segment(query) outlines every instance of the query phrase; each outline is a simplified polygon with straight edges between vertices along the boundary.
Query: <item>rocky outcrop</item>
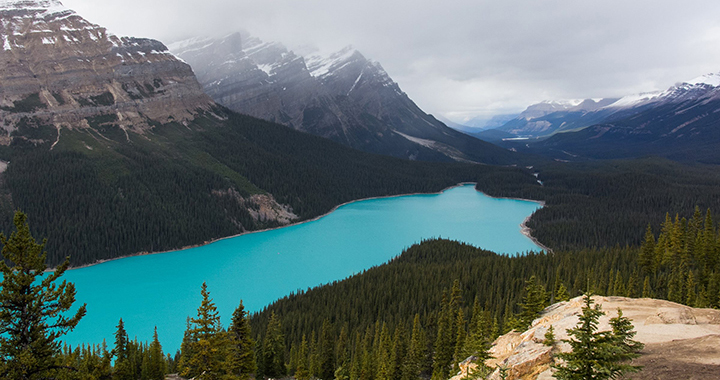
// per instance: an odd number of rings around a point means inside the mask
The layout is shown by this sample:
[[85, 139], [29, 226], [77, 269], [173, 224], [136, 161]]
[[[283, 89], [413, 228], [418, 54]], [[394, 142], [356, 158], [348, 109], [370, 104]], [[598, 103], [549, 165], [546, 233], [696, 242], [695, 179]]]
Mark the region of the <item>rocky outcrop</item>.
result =
[[401, 90], [379, 63], [366, 58], [351, 46], [326, 56], [311, 53], [300, 55], [275, 42], [264, 42], [246, 33], [237, 33], [219, 39], [197, 38], [170, 44], [171, 50], [192, 65], [206, 92], [217, 102], [235, 111], [282, 124], [303, 131], [327, 138], [360, 150], [410, 159], [444, 161], [465, 161], [491, 163], [515, 163], [514, 154], [451, 129], [423, 111]]
[[[694, 308], [667, 301], [646, 298], [639, 299], [594, 296], [594, 300], [606, 314], [599, 319], [599, 331], [610, 330], [609, 320], [617, 315], [617, 309], [623, 310], [623, 315], [631, 319], [637, 333], [634, 339], [646, 344], [641, 357], [635, 360], [632, 364], [645, 366], [642, 371], [632, 375], [632, 379], [706, 379], [717, 378], [720, 368], [720, 310]], [[536, 319], [528, 330], [521, 333], [513, 331], [498, 338], [494, 343], [490, 351], [493, 357], [485, 363], [491, 367], [501, 365], [509, 368], [509, 379], [553, 379], [551, 366], [555, 361], [554, 355], [558, 352], [568, 352], [571, 346], [560, 341], [568, 338], [566, 330], [576, 326], [583, 305], [581, 296], [566, 302], [557, 303], [545, 309], [540, 318]], [[553, 348], [543, 344], [545, 332], [552, 326], [558, 342]], [[499, 374], [496, 370], [489, 379], [499, 379]], [[466, 371], [452, 379], [458, 380], [466, 375]]]
[[228, 196], [234, 199], [244, 208], [249, 212], [254, 221], [263, 223], [268, 222], [275, 222], [281, 225], [286, 225], [299, 219], [299, 216], [295, 214], [290, 206], [278, 203], [271, 194], [254, 194], [247, 197], [242, 197], [233, 187], [225, 190], [213, 190], [212, 194], [218, 196]]
[[99, 131], [102, 127], [111, 125], [119, 127], [125, 132], [145, 133], [154, 123], [185, 122], [193, 119], [197, 113], [211, 108], [213, 102], [202, 90], [190, 67], [172, 55], [162, 43], [154, 40], [115, 36], [104, 28], [89, 22], [56, 0], [2, 0], [0, 5], [0, 111], [1, 143], [8, 144], [12, 138], [28, 138], [27, 134], [15, 131], [25, 126], [49, 125], [59, 130], [54, 138], [59, 139], [61, 128], [93, 128]]

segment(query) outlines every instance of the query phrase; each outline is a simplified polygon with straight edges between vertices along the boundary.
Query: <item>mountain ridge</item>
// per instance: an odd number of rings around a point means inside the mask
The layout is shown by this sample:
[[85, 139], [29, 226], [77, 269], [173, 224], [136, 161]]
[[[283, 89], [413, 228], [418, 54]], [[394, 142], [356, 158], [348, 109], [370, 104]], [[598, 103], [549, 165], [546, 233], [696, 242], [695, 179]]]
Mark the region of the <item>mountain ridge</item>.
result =
[[216, 101], [235, 111], [286, 125], [292, 128], [325, 137], [363, 151], [417, 160], [442, 161], [467, 161], [494, 164], [511, 164], [519, 161], [515, 154], [455, 131], [421, 110], [386, 72], [379, 63], [368, 59], [352, 47], [347, 47], [329, 55], [307, 54], [303, 57], [275, 42], [263, 42], [247, 33], [236, 33], [218, 39], [196, 38], [171, 44], [171, 50], [192, 65], [205, 89]]

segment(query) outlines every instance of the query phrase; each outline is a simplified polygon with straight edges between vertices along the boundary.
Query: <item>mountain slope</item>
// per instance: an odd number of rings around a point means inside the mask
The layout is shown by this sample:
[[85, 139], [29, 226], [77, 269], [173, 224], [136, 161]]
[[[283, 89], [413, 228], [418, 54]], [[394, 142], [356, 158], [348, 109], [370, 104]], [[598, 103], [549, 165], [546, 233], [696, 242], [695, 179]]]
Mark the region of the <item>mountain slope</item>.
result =
[[23, 1], [5, 0], [0, 3], [0, 73], [3, 82], [0, 88], [0, 118], [3, 127], [2, 138], [6, 144], [9, 134], [23, 124], [36, 125], [40, 123], [50, 125], [56, 130], [86, 128], [94, 122], [119, 128], [125, 134], [129, 129], [141, 134], [148, 129], [151, 122], [189, 121], [200, 111], [209, 110], [213, 103], [202, 91], [189, 66], [176, 59], [162, 43], [153, 40], [114, 36], [104, 28], [87, 21], [55, 0]]
[[588, 99], [584, 100], [559, 101], [547, 101], [536, 104], [530, 106], [517, 117], [495, 129], [518, 136], [534, 138], [548, 136], [558, 132], [582, 128], [604, 120], [616, 111], [606, 108], [609, 105], [617, 101], [618, 99]]
[[534, 150], [543, 151], [562, 159], [604, 158], [627, 158], [657, 155], [680, 161], [720, 163], [720, 151], [716, 148], [720, 142], [720, 117], [717, 111], [720, 107], [720, 88], [713, 84], [714, 74], [674, 86], [666, 91], [653, 94], [645, 94], [641, 97], [627, 97], [610, 106], [615, 112], [611, 119], [576, 132], [559, 134], [531, 146]]
[[359, 52], [349, 47], [325, 57], [315, 55], [301, 57], [277, 43], [265, 43], [254, 37], [238, 33], [219, 39], [198, 38], [171, 44], [171, 50], [191, 64], [208, 94], [219, 103], [235, 111], [283, 124], [299, 130], [315, 134], [364, 151], [418, 160], [439, 161], [466, 161], [503, 164], [515, 163], [520, 160], [515, 154], [465, 135], [446, 126], [420, 109], [389, 76], [379, 63], [368, 60]]
[[27, 213], [35, 236], [48, 237], [48, 261], [53, 266], [69, 255], [74, 266], [141, 252], [164, 251], [253, 230], [280, 225], [321, 215], [338, 204], [360, 198], [404, 193], [437, 191], [460, 182], [484, 180], [490, 191], [505, 184], [483, 179], [510, 176], [512, 183], [534, 183], [534, 177], [520, 169], [461, 164], [418, 163], [359, 152], [331, 141], [247, 116], [238, 115], [216, 104], [203, 92], [189, 66], [172, 56], [160, 42], [112, 35], [53, 0], [0, 2], [0, 47], [0, 121], [0, 231], [10, 232], [12, 211], [19, 209]]

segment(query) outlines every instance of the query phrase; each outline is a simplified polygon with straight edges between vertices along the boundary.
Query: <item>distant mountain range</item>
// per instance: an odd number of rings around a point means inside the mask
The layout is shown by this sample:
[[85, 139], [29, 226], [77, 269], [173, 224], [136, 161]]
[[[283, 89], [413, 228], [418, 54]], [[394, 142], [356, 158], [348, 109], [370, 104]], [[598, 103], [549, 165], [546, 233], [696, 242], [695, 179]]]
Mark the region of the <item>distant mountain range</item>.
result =
[[299, 55], [276, 42], [265, 42], [246, 33], [235, 33], [222, 38], [195, 38], [171, 44], [169, 49], [192, 66], [206, 92], [217, 102], [235, 111], [286, 125], [292, 128], [324, 137], [360, 150], [414, 160], [443, 161], [459, 161], [506, 164], [518, 162], [512, 153], [449, 128], [432, 116], [425, 113], [407, 96], [379, 64], [364, 57], [358, 50], [348, 47], [326, 56], [314, 54]]
[[545, 154], [561, 160], [574, 160], [606, 158], [630, 158], [657, 155], [681, 161], [720, 163], [720, 79], [720, 74], [708, 74], [673, 86], [666, 90], [626, 96], [618, 99], [588, 99], [581, 101], [545, 102], [530, 106], [521, 115], [495, 130], [483, 131], [479, 137], [519, 151]]

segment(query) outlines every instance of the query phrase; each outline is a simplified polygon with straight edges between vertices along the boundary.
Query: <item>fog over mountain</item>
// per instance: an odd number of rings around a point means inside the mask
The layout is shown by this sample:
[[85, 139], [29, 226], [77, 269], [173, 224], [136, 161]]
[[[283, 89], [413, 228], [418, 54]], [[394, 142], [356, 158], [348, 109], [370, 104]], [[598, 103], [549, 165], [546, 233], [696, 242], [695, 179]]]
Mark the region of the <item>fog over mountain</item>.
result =
[[197, 35], [224, 35], [243, 28], [265, 40], [282, 41], [295, 51], [311, 45], [329, 53], [351, 43], [369, 58], [382, 63], [390, 76], [427, 112], [462, 123], [473, 118], [521, 112], [528, 105], [544, 100], [622, 97], [627, 94], [668, 88], [679, 78], [690, 78], [720, 69], [720, 50], [712, 47], [720, 43], [720, 29], [715, 18], [720, 10], [720, 2], [709, 0], [655, 0], [584, 2], [564, 0], [549, 3], [526, 0], [511, 2], [480, 0], [459, 0], [450, 2], [381, 0], [342, 2], [327, 0], [294, 1], [210, 0], [202, 2], [179, 0], [159, 0], [151, 2], [136, 0], [67, 0], [65, 4], [120, 35], [133, 35], [158, 39], [166, 43]]

